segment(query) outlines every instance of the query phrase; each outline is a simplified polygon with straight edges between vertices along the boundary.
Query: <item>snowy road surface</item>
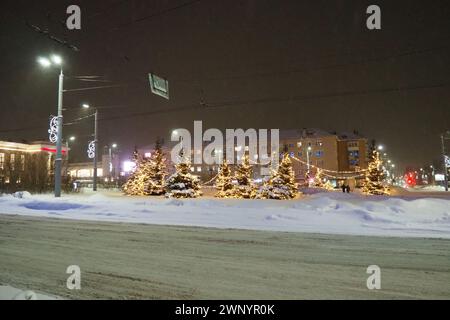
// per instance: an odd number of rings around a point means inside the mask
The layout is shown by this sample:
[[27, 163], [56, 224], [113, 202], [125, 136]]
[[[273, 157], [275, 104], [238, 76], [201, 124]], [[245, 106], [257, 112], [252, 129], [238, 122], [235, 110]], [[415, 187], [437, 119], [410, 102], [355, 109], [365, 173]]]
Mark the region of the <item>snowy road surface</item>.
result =
[[7, 214], [108, 222], [118, 222], [208, 227], [276, 231], [301, 232], [336, 234], [413, 237], [450, 238], [450, 199], [420, 198], [370, 197], [354, 194], [349, 195], [335, 192], [310, 195], [291, 201], [218, 199], [204, 198], [184, 200], [144, 197], [126, 197], [116, 192], [82, 195], [69, 195], [57, 200], [51, 195], [25, 196], [21, 199], [8, 195], [0, 196], [0, 214]]
[[[69, 299], [253, 299], [257, 300], [276, 299], [450, 299], [450, 239], [401, 238], [314, 234], [242, 230], [228, 230], [205, 228], [80, 221], [0, 215], [0, 284], [47, 293]], [[78, 265], [81, 270], [81, 290], [68, 290], [66, 286], [67, 277], [66, 270], [69, 265]], [[368, 290], [366, 284], [368, 276], [367, 267], [374, 264], [381, 268], [381, 290]]]

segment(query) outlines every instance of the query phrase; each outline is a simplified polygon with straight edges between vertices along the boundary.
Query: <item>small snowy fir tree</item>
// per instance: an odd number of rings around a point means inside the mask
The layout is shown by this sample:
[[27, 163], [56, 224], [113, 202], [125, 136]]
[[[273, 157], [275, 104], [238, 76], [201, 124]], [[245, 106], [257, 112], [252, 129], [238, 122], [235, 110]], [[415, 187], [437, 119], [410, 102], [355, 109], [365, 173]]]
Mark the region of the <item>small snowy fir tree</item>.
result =
[[219, 173], [216, 180], [215, 187], [218, 191], [218, 192], [215, 197], [222, 198], [228, 198], [233, 197], [233, 189], [234, 187], [232, 182], [233, 178], [232, 176], [231, 169], [226, 160], [225, 159], [219, 169]]
[[162, 151], [162, 144], [159, 138], [156, 142], [155, 149], [151, 156], [148, 160], [149, 178], [146, 184], [146, 193], [149, 195], [161, 195], [165, 193], [165, 187], [166, 165], [166, 160]]
[[191, 165], [188, 160], [184, 160], [176, 166], [176, 172], [167, 180], [166, 185], [166, 197], [183, 198], [196, 198], [202, 195], [200, 190], [199, 179], [195, 176], [191, 174]]
[[371, 195], [389, 195], [389, 189], [385, 183], [385, 175], [383, 171], [382, 164], [378, 151], [373, 151], [371, 159], [368, 166], [368, 170], [366, 172], [365, 179], [363, 182], [362, 189], [363, 193]]
[[263, 185], [258, 192], [256, 197], [260, 199], [266, 199], [287, 200], [295, 198], [297, 196], [298, 192], [297, 184], [295, 182], [295, 176], [294, 172], [292, 168], [292, 163], [290, 158], [288, 154], [284, 154], [282, 161], [278, 167], [278, 170], [272, 172], [272, 174], [268, 182]]
[[146, 195], [145, 186], [148, 177], [146, 173], [148, 169], [147, 164], [145, 160], [141, 160], [137, 150], [134, 151], [132, 162], [133, 161], [135, 165], [134, 173], [132, 173], [123, 187], [123, 190], [126, 195], [136, 195], [141, 196]]
[[236, 198], [240, 198], [249, 199], [254, 196], [255, 188], [252, 182], [252, 167], [249, 160], [249, 156], [245, 155], [242, 160], [242, 161], [237, 167], [235, 173], [234, 178], [237, 182], [233, 189], [233, 196]]

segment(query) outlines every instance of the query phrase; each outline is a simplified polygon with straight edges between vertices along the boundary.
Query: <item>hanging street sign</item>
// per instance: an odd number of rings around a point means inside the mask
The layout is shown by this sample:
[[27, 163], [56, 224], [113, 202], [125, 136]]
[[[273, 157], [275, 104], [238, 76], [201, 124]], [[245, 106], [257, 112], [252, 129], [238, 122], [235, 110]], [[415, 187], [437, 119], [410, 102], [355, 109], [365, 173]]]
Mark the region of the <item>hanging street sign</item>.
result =
[[150, 73], [149, 75], [149, 79], [152, 93], [160, 96], [168, 100], [169, 100], [169, 85], [168, 80], [162, 78]]

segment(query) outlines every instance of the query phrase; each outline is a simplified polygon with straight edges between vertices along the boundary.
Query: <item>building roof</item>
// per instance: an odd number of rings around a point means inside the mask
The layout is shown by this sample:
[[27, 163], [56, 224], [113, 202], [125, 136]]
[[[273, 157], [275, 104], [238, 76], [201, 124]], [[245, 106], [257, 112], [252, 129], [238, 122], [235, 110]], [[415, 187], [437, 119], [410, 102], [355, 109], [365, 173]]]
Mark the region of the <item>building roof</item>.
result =
[[296, 129], [280, 130], [280, 139], [296, 139], [300, 138], [304, 139], [311, 138], [317, 138], [329, 136], [335, 136], [335, 134], [333, 134], [324, 130], [316, 128], [304, 128], [302, 129]]
[[[28, 152], [32, 153], [39, 152], [56, 152], [56, 146], [51, 143], [43, 141], [39, 141], [30, 143], [21, 143], [6, 141], [0, 141], [0, 149], [5, 150], [23, 152]], [[63, 153], [67, 152], [66, 146], [63, 146], [62, 149]]]
[[360, 134], [356, 131], [352, 132], [348, 132], [338, 133], [338, 135], [337, 135], [339, 140], [354, 140], [365, 139], [365, 137]]
[[327, 137], [334, 136], [338, 138], [336, 139], [343, 140], [348, 140], [365, 139], [365, 137], [361, 135], [356, 131], [352, 132], [344, 132], [340, 133], [334, 132], [329, 132], [321, 129], [315, 128], [305, 128], [301, 129], [296, 129], [280, 130], [280, 139], [302, 139]]

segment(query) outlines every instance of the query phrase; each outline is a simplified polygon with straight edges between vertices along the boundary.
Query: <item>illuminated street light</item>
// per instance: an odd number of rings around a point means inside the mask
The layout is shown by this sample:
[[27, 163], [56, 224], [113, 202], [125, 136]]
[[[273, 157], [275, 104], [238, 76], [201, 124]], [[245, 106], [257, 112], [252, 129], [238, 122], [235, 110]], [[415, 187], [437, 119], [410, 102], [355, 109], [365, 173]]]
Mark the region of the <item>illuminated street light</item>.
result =
[[74, 136], [72, 136], [68, 139], [72, 142], [76, 140], [76, 137]]
[[60, 70], [58, 92], [58, 103], [56, 139], [56, 149], [54, 177], [55, 184], [54, 191], [55, 197], [57, 198], [61, 197], [62, 171], [62, 162], [63, 154], [62, 156], [63, 132], [63, 89], [64, 77], [62, 65], [63, 61], [61, 57], [54, 55], [50, 58], [40, 57], [36, 60], [43, 68], [48, 68], [54, 65], [58, 66]]
[[41, 58], [37, 58], [39, 59], [37, 60], [39, 64], [43, 67], [47, 68], [51, 66], [52, 64], [50, 60], [46, 58], [42, 57], [39, 57]]
[[385, 148], [384, 147], [383, 145], [379, 145], [377, 149], [380, 151], [381, 151]]
[[53, 55], [51, 58], [51, 60], [54, 64], [59, 65], [63, 64], [62, 63], [62, 59], [61, 57], [57, 55]]

